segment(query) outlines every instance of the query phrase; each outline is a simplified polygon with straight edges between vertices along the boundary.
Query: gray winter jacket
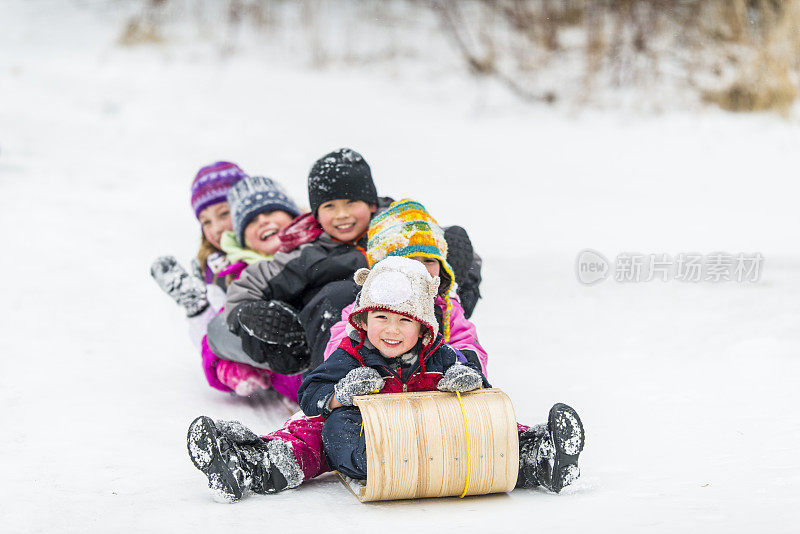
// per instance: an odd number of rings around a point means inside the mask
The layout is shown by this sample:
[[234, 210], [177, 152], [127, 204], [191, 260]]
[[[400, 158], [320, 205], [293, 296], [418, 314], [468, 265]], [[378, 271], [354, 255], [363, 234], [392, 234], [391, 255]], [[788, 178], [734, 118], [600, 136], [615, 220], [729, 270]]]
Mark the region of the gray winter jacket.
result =
[[323, 233], [313, 242], [300, 245], [297, 249], [287, 253], [277, 252], [271, 261], [262, 261], [248, 266], [228, 288], [225, 313], [227, 318], [228, 313], [243, 303], [259, 300], [280, 300], [300, 309], [306, 304], [329, 282], [351, 278], [357, 269], [368, 266], [364, 250], [366, 243], [366, 234], [362, 237], [357, 246], [336, 241], [327, 233]]

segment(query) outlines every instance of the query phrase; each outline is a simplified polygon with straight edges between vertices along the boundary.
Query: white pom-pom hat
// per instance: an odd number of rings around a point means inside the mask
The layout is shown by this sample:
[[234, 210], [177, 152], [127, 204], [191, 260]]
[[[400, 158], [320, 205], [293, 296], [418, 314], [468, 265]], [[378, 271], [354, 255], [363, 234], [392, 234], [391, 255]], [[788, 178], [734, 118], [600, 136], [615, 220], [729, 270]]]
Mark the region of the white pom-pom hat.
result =
[[420, 322], [427, 331], [423, 336], [423, 343], [426, 347], [434, 340], [438, 332], [438, 325], [434, 311], [434, 298], [436, 297], [440, 281], [439, 276], [433, 278], [421, 262], [403, 257], [389, 256], [375, 264], [372, 269], [360, 268], [354, 275], [355, 282], [362, 286], [356, 305], [349, 316], [350, 325], [365, 335], [366, 327], [366, 315], [368, 311], [381, 310], [400, 314]]

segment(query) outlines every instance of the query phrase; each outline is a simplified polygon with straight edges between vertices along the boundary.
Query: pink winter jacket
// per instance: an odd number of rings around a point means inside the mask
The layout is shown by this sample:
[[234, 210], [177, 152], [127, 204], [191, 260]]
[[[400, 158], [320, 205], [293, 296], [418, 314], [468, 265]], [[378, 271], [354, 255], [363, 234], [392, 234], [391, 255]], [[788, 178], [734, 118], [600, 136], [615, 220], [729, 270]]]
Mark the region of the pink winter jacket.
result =
[[[452, 347], [461, 350], [471, 350], [477, 354], [481, 364], [483, 374], [487, 377], [488, 356], [478, 340], [475, 326], [466, 317], [457, 296], [450, 296], [452, 305], [450, 323], [450, 338], [448, 342]], [[341, 320], [331, 328], [331, 336], [324, 353], [325, 360], [336, 350], [343, 339], [347, 337], [346, 328], [349, 316], [355, 303], [347, 306], [342, 312]], [[444, 311], [445, 307], [445, 301], [441, 296], [437, 296], [434, 302]]]

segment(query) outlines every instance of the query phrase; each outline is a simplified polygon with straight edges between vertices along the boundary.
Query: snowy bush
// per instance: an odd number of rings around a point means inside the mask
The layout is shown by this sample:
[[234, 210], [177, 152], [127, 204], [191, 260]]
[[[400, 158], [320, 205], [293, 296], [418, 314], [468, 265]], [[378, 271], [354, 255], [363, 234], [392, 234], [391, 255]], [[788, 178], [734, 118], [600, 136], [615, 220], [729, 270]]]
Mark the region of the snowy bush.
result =
[[306, 0], [298, 3], [281, 0], [142, 0], [123, 28], [119, 42], [126, 45], [159, 43], [167, 39], [180, 39], [190, 20], [200, 39], [215, 43], [223, 53], [234, 53], [245, 37], [254, 34], [286, 53], [320, 69], [337, 65], [390, 64], [409, 59], [452, 69], [467, 67], [474, 75], [499, 80], [523, 99], [572, 105], [631, 106], [660, 110], [707, 102], [732, 111], [788, 110], [797, 98], [800, 51], [800, 1], [752, 0], [500, 0], [358, 1]]

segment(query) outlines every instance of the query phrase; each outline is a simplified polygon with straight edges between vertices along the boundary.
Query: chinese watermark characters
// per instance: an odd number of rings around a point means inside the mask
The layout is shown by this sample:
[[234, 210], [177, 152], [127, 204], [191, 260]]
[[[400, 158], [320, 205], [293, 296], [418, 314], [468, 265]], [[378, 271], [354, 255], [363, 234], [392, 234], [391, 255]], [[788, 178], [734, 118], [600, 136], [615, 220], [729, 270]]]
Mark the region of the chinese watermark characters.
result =
[[761, 253], [741, 253], [731, 254], [723, 252], [716, 252], [708, 254], [692, 253], [680, 253], [674, 256], [665, 253], [645, 254], [625, 252], [617, 255], [613, 263], [600, 253], [591, 249], [585, 249], [579, 253], [576, 259], [576, 273], [579, 281], [584, 284], [591, 285], [609, 278], [621, 283], [662, 281], [661, 282], [673, 281], [694, 283], [705, 282], [717, 283], [722, 282], [751, 283], [759, 281], [763, 268], [764, 258]]

